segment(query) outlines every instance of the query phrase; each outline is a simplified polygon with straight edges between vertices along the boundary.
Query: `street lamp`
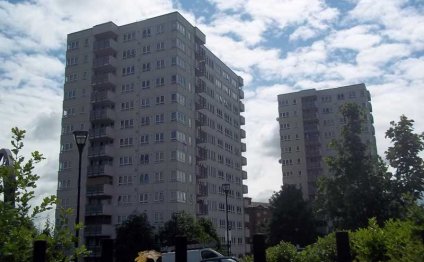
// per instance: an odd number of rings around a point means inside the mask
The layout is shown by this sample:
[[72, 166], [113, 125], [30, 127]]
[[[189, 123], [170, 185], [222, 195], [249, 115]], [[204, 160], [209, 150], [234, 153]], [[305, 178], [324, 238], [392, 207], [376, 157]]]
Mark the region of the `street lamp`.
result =
[[[86, 131], [74, 131], [73, 133], [76, 144], [78, 148], [79, 156], [78, 180], [77, 193], [77, 206], [75, 222], [75, 227], [79, 224], [80, 206], [80, 196], [81, 176], [81, 163], [82, 153], [88, 136], [88, 132]], [[79, 229], [75, 228], [75, 236], [76, 238], [75, 247], [78, 248], [79, 242]]]
[[230, 184], [222, 184], [222, 188], [225, 194], [226, 210], [225, 208], [226, 214], [226, 227], [227, 245], [227, 255], [230, 256], [231, 244], [229, 236], [229, 229], [228, 212], [228, 194], [230, 190]]

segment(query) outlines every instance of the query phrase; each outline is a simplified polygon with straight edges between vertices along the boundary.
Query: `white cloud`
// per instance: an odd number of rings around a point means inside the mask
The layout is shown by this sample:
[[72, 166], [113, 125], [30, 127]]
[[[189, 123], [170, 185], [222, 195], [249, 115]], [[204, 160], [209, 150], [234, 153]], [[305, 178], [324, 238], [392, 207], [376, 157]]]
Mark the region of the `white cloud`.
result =
[[[245, 79], [245, 89], [247, 145], [249, 196], [265, 199], [264, 194], [279, 189], [281, 182], [281, 169], [278, 163], [278, 125], [275, 119], [278, 114], [276, 99], [277, 94], [301, 89], [312, 88], [322, 89], [363, 82], [369, 87], [373, 96], [374, 113], [379, 149], [382, 153], [387, 145], [383, 138], [389, 121], [395, 120], [402, 112], [416, 120], [417, 130], [424, 131], [424, 123], [420, 122], [419, 105], [424, 98], [422, 92], [424, 64], [422, 53], [424, 46], [424, 27], [417, 26], [424, 23], [422, 11], [401, 0], [385, 1], [359, 1], [353, 10], [346, 12], [330, 7], [324, 0], [272, 0], [268, 1], [248, 0], [210, 0], [219, 11], [206, 17], [182, 9], [178, 11], [207, 35], [207, 47]], [[9, 145], [9, 128], [17, 125], [39, 135], [28, 136], [29, 148], [45, 152], [49, 162], [41, 167], [39, 174], [48, 173], [40, 191], [54, 193], [55, 182], [51, 179], [56, 176], [59, 144], [59, 132], [56, 126], [50, 134], [51, 139], [41, 143], [37, 140], [44, 131], [36, 123], [60, 123], [63, 77], [63, 62], [66, 34], [108, 21], [121, 25], [173, 11], [175, 6], [184, 6], [171, 0], [147, 1], [100, 1], [34, 0], [15, 3], [0, 1], [0, 102], [1, 106], [0, 145]], [[301, 39], [301, 45], [296, 44]]]

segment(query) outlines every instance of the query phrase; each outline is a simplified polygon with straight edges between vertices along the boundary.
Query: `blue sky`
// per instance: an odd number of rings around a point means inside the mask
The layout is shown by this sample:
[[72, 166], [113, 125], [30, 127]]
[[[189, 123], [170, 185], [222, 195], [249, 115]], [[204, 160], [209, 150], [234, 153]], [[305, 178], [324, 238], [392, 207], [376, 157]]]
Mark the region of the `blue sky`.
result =
[[66, 33], [82, 30], [110, 20], [121, 25], [174, 11], [178, 11], [207, 35], [206, 46], [210, 49], [245, 80], [245, 91], [247, 148], [249, 197], [264, 201], [281, 186], [281, 171], [278, 163], [279, 155], [278, 125], [275, 120], [278, 114], [276, 99], [277, 94], [311, 88], [321, 89], [359, 83], [365, 83], [371, 92], [379, 154], [383, 154], [389, 143], [383, 138], [391, 120], [396, 120], [403, 114], [416, 120], [416, 130], [424, 131], [424, 120], [421, 113], [421, 104], [424, 99], [424, 1], [390, 0], [381, 1], [369, 0], [201, 0], [197, 1], [159, 0], [151, 1], [137, 0], [72, 0], [34, 0], [30, 1], [0, 1], [0, 148], [9, 145], [11, 127], [18, 126], [28, 130], [27, 150], [40, 149], [48, 159], [38, 169], [42, 182], [38, 190], [39, 195], [52, 194], [56, 191], [64, 65]]

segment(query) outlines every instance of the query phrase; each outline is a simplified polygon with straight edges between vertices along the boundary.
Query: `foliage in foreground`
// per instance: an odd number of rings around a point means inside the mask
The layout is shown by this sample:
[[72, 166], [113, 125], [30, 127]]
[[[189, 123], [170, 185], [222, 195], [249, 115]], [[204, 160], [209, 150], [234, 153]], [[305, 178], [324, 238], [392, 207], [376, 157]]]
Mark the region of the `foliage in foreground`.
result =
[[[370, 219], [368, 227], [359, 229], [353, 232], [349, 232], [350, 239], [351, 253], [354, 260], [359, 262], [366, 261], [424, 261], [424, 246], [420, 236], [420, 232], [424, 227], [418, 226], [411, 221], [388, 220], [383, 227], [379, 226], [375, 219]], [[329, 262], [336, 261], [336, 247], [335, 232], [322, 238], [319, 238], [317, 242], [308, 246], [304, 250], [297, 252], [295, 246], [289, 243], [283, 241], [277, 245], [267, 249], [266, 253], [268, 262]], [[246, 257], [243, 261], [249, 262], [252, 257]]]
[[[55, 227], [48, 224], [41, 234], [34, 225], [34, 221], [38, 216], [44, 212], [52, 209], [56, 203], [56, 198], [54, 195], [43, 198], [41, 204], [37, 205], [31, 204], [35, 197], [35, 190], [37, 186], [37, 182], [40, 177], [33, 172], [36, 164], [40, 163], [44, 158], [42, 154], [37, 151], [32, 152], [30, 158], [26, 161], [21, 152], [24, 146], [23, 139], [24, 141], [26, 131], [15, 127], [12, 131], [11, 149], [13, 162], [13, 167], [0, 166], [0, 196], [0, 200], [0, 219], [0, 261], [6, 261], [10, 262], [19, 261], [31, 261], [33, 245], [34, 240], [47, 240], [47, 257], [48, 261], [70, 261], [74, 255], [79, 255], [86, 254], [85, 247], [81, 247], [77, 250], [73, 249], [74, 237], [67, 227]], [[4, 188], [5, 181], [8, 181], [10, 187]], [[5, 194], [9, 196], [5, 202]], [[70, 214], [71, 210], [64, 212]], [[65, 221], [64, 216], [62, 221]]]
[[315, 227], [316, 228], [313, 211], [309, 203], [302, 198], [302, 191], [293, 185], [283, 185], [280, 191], [274, 193], [270, 199], [270, 207], [272, 215], [269, 225], [268, 241], [270, 245], [276, 245], [282, 240], [297, 245], [304, 246], [313, 243], [316, 239]]
[[137, 254], [141, 251], [152, 249], [155, 247], [155, 239], [153, 231], [154, 229], [149, 223], [145, 214], [131, 216], [121, 225], [116, 229], [117, 236], [116, 237], [116, 257], [117, 261], [133, 261]]
[[162, 244], [168, 246], [174, 246], [175, 244], [174, 240], [176, 236], [183, 235], [187, 236], [187, 244], [193, 244], [195, 243], [200, 244], [213, 244], [219, 248], [220, 244], [218, 236], [216, 231], [212, 224], [209, 220], [202, 218], [196, 219], [189, 214], [183, 211], [184, 212], [174, 213], [169, 221], [164, 224], [159, 233]]

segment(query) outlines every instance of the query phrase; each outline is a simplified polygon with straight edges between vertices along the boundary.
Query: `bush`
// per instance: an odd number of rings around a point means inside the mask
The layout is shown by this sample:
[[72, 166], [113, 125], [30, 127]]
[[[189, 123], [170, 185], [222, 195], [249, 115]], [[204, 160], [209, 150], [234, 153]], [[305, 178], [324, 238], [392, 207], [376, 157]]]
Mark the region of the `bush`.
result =
[[300, 251], [299, 257], [300, 261], [311, 262], [319, 262], [332, 261], [336, 261], [336, 244], [335, 233], [332, 233], [322, 238], [318, 238], [317, 242], [313, 244], [308, 246], [301, 252]]
[[424, 246], [419, 234], [420, 229], [410, 221], [388, 220], [383, 228], [379, 227], [375, 219], [370, 219], [368, 227], [358, 230], [351, 235], [351, 244], [352, 252], [358, 261], [424, 261]]
[[298, 259], [298, 255], [297, 250], [295, 246], [287, 242], [281, 241], [278, 245], [274, 246], [271, 247], [266, 250], [266, 254], [267, 262], [286, 262], [299, 261]]

